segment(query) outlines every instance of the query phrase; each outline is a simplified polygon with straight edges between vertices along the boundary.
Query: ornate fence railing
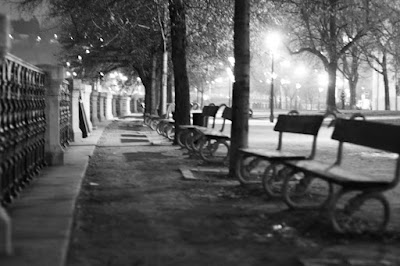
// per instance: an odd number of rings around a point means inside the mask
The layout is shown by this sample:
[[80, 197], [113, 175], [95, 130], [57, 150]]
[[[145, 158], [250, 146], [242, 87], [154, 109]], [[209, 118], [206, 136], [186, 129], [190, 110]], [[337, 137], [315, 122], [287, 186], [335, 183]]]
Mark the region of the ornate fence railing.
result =
[[11, 202], [17, 194], [39, 171], [45, 165], [44, 151], [45, 153], [45, 133], [46, 129], [45, 106], [44, 72], [38, 68], [8, 54], [1, 63], [0, 68], [0, 181], [0, 200], [3, 205]]
[[71, 84], [66, 80], [63, 84], [61, 89], [60, 90], [60, 126], [59, 124], [60, 132], [60, 144], [63, 148], [64, 147], [68, 146], [71, 141], [73, 141], [72, 127], [71, 120], [71, 95], [70, 88]]

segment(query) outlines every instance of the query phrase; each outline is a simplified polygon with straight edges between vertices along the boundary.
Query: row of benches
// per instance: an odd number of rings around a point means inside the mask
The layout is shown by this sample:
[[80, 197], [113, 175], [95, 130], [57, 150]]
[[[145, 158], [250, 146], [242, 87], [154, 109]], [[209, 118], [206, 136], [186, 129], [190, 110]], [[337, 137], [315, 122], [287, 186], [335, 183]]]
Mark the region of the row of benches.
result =
[[[186, 148], [191, 154], [196, 155], [208, 163], [226, 163], [228, 162], [230, 146], [230, 138], [225, 129], [226, 122], [232, 120], [232, 112], [231, 108], [225, 105], [216, 106], [214, 105], [208, 105], [203, 108], [201, 115], [203, 120], [201, 125], [184, 125], [180, 126], [177, 137], [177, 143], [182, 147]], [[217, 116], [220, 112], [221, 114], [222, 123], [220, 129], [216, 128]], [[209, 122], [210, 117], [212, 120], [211, 126]]]
[[[349, 119], [339, 118], [335, 119], [332, 139], [338, 141], [338, 148], [335, 162], [329, 163], [315, 158], [317, 143], [317, 136], [324, 119], [323, 115], [299, 115], [295, 112], [287, 115], [280, 115], [274, 128], [279, 134], [277, 151], [245, 148], [239, 150], [240, 158], [236, 166], [236, 174], [241, 184], [249, 184], [259, 181], [253, 171], [261, 162], [267, 162], [261, 181], [264, 189], [270, 197], [281, 197], [290, 208], [320, 208], [326, 211], [335, 231], [343, 233], [348, 232], [383, 231], [386, 227], [390, 218], [390, 206], [383, 192], [393, 188], [398, 184], [400, 176], [400, 158], [396, 159], [394, 174], [392, 180], [387, 180], [376, 176], [361, 174], [356, 167], [349, 169], [342, 166], [343, 156], [343, 144], [347, 143], [359, 145], [388, 152], [400, 154], [400, 126], [356, 119], [356, 117]], [[283, 151], [283, 133], [305, 134], [312, 138], [310, 153], [297, 154]], [[362, 217], [364, 205], [375, 204], [374, 210], [376, 213]], [[320, 194], [311, 200], [302, 201], [308, 193]], [[324, 193], [319, 193], [322, 189]]]
[[[400, 177], [400, 159], [396, 161], [393, 180], [388, 180], [359, 173], [356, 169], [347, 169], [342, 166], [343, 154], [343, 143], [349, 143], [394, 153], [400, 154], [400, 127], [392, 125], [356, 119], [358, 114], [350, 119], [338, 118], [334, 119], [334, 127], [332, 139], [338, 141], [338, 148], [335, 162], [329, 163], [316, 159], [317, 139], [318, 134], [325, 117], [321, 115], [300, 115], [295, 110], [286, 115], [280, 115], [274, 128], [279, 133], [277, 150], [270, 150], [246, 148], [239, 149], [239, 159], [236, 166], [236, 175], [241, 184], [261, 183], [268, 196], [282, 198], [290, 208], [319, 208], [326, 210], [333, 227], [337, 232], [372, 231], [381, 231], [385, 229], [390, 219], [390, 206], [383, 193], [397, 185]], [[224, 132], [226, 121], [231, 120], [232, 112], [231, 108], [224, 105], [220, 106], [209, 105], [203, 108], [202, 116], [204, 121], [202, 126], [194, 125], [185, 125], [180, 127], [177, 137], [178, 144], [202, 158], [206, 162], [217, 163], [227, 163], [229, 158], [230, 140], [229, 134]], [[312, 140], [309, 153], [299, 154], [283, 151], [283, 137], [284, 133], [302, 134], [310, 136]], [[359, 213], [366, 204], [372, 202], [383, 210], [381, 215], [369, 215], [373, 220], [364, 220]], [[310, 193], [315, 193], [314, 189], [325, 192], [312, 200], [302, 201]], [[264, 164], [263, 174], [260, 181], [258, 174], [253, 172], [260, 164]], [[222, 122], [221, 127], [217, 129], [216, 124], [217, 113], [221, 113]], [[211, 117], [212, 124], [208, 123]]]

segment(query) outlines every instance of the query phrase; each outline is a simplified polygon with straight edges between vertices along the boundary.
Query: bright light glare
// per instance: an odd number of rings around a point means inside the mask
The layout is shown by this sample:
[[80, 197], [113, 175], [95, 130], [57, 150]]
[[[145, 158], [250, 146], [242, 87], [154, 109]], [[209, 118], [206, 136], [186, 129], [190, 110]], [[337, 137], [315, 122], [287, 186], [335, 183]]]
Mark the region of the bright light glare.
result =
[[223, 79], [220, 77], [219, 77], [214, 80], [217, 84], [218, 83], [222, 82]]
[[320, 73], [322, 74], [318, 74], [318, 84], [321, 86], [327, 86], [328, 84], [328, 77], [327, 73]]
[[235, 58], [233, 57], [228, 57], [228, 60], [232, 66], [233, 66], [235, 62]]
[[294, 72], [296, 76], [300, 77], [304, 77], [306, 75], [307, 71], [304, 65], [300, 65], [298, 66], [297, 66]]
[[275, 32], [271, 32], [267, 35], [266, 40], [267, 46], [271, 51], [275, 51], [281, 43], [282, 38], [280, 33], [273, 31]]
[[291, 62], [289, 60], [285, 60], [281, 62], [281, 66], [286, 68], [291, 66]]
[[232, 72], [231, 68], [227, 67], [226, 70], [226, 71], [228, 75], [229, 79], [233, 81], [234, 80], [234, 76]]

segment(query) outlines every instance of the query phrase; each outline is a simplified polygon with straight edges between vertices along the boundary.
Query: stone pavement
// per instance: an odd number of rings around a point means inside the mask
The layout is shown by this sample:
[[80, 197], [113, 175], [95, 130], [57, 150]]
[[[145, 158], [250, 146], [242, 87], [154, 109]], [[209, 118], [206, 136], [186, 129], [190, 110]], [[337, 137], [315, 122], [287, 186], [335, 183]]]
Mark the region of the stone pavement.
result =
[[[0, 256], [0, 265], [11, 266], [64, 266], [68, 248], [76, 200], [80, 190], [81, 182], [84, 176], [88, 162], [96, 146], [103, 145], [99, 140], [105, 128], [111, 121], [103, 123], [87, 138], [78, 143], [72, 143], [65, 152], [65, 166], [45, 168], [37, 178], [22, 192], [20, 196], [12, 205], [9, 210], [13, 225], [13, 235], [14, 255], [9, 257]], [[360, 244], [354, 244], [322, 248], [320, 253], [312, 258], [298, 258], [302, 265], [309, 266], [356, 265], [400, 265], [400, 258], [398, 254], [398, 247]], [[143, 134], [145, 134], [150, 143], [149, 148], [160, 149], [162, 146], [163, 153], [171, 143], [153, 131], [144, 130]], [[140, 141], [136, 142], [122, 141], [126, 133], [121, 131], [116, 134], [106, 133], [107, 145], [113, 144], [117, 146], [124, 145], [132, 146], [149, 144]], [[200, 167], [196, 169], [181, 169], [184, 177], [195, 178], [194, 171], [211, 171]], [[140, 114], [128, 119], [130, 120], [141, 119]]]

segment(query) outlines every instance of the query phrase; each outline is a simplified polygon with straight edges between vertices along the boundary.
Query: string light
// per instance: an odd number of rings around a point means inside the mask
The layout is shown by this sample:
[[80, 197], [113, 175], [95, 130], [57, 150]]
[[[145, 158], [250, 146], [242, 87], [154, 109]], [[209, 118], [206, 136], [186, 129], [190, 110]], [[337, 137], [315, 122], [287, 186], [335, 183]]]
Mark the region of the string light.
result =
[[77, 56], [77, 57], [80, 62], [82, 60], [82, 56], [80, 55]]
[[88, 50], [87, 48], [85, 51], [86, 54], [89, 54], [90, 52], [89, 48]]

